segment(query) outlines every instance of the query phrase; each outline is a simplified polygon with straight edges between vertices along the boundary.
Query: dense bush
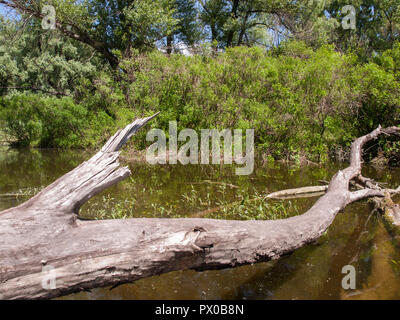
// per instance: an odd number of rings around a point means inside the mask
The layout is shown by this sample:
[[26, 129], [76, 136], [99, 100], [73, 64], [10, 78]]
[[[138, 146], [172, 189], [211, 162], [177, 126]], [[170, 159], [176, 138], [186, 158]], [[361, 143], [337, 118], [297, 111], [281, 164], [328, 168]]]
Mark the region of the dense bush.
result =
[[126, 106], [136, 113], [146, 114], [158, 111], [162, 112], [153, 125], [167, 130], [169, 120], [177, 120], [180, 128], [255, 128], [256, 145], [275, 158], [305, 156], [319, 159], [326, 158], [328, 152], [348, 145], [354, 137], [369, 131], [379, 124], [390, 125], [398, 123], [399, 113], [397, 106], [400, 95], [398, 89], [399, 82], [394, 70], [400, 51], [399, 47], [384, 54], [380, 60], [366, 64], [359, 63], [353, 54], [339, 54], [332, 46], [324, 46], [317, 50], [312, 50], [300, 42], [292, 42], [271, 53], [256, 47], [238, 47], [230, 49], [214, 58], [207, 56], [190, 56], [174, 55], [168, 57], [157, 51], [146, 55], [137, 55], [122, 65], [127, 72], [123, 81], [117, 83], [125, 96]]
[[[117, 126], [121, 127], [135, 117], [162, 111], [150, 126], [167, 130], [169, 121], [178, 120], [178, 129], [187, 128], [200, 129], [204, 128], [255, 129], [255, 140], [257, 146], [272, 157], [297, 159], [303, 157], [319, 160], [326, 159], [329, 153], [347, 146], [354, 137], [366, 133], [380, 124], [384, 126], [398, 124], [399, 112], [400, 46], [385, 52], [368, 63], [361, 63], [355, 55], [338, 53], [332, 46], [323, 46], [315, 51], [300, 42], [290, 42], [269, 52], [257, 47], [241, 47], [231, 48], [217, 55], [207, 54], [188, 56], [177, 54], [167, 56], [158, 51], [143, 54], [137, 53], [120, 64], [121, 71], [116, 74], [106, 71], [99, 73], [94, 81], [82, 79], [74, 92], [74, 101], [70, 98], [47, 98], [43, 96], [25, 95], [1, 99], [3, 117], [8, 133], [17, 139], [18, 143], [42, 146], [83, 147], [99, 145]], [[136, 139], [135, 146], [145, 148], [144, 130]]]
[[8, 98], [1, 98], [0, 105], [1, 118], [5, 125], [5, 133], [15, 139], [15, 144], [51, 147], [71, 147], [80, 145], [82, 136], [82, 130], [85, 124], [87, 115], [87, 109], [75, 104], [71, 98], [51, 98], [38, 95], [18, 95]]

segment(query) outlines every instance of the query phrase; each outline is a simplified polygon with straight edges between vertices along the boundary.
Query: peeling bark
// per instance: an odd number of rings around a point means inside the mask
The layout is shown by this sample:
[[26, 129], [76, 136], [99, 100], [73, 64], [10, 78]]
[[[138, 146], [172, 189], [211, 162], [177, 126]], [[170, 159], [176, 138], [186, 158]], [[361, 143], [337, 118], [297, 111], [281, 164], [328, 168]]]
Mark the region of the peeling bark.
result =
[[[350, 166], [338, 172], [332, 179], [325, 194], [304, 214], [286, 219], [265, 221], [234, 221], [192, 218], [158, 219], [139, 218], [119, 220], [80, 220], [78, 216], [79, 208], [89, 199], [103, 190], [127, 177], [131, 173], [127, 167], [120, 168], [118, 162], [119, 150], [134, 133], [153, 117], [137, 120], [111, 137], [100, 151], [91, 158], [57, 180], [28, 201], [16, 207], [0, 212], [0, 299], [37, 299], [51, 298], [96, 287], [110, 286], [176, 270], [190, 269], [201, 270], [226, 268], [276, 259], [318, 239], [330, 225], [337, 214], [352, 202], [374, 196], [384, 196], [384, 191], [367, 188], [353, 192], [349, 188], [350, 180], [360, 176], [362, 147], [368, 141], [376, 138], [383, 133], [390, 134], [399, 132], [399, 128], [393, 127], [384, 129], [380, 127], [369, 134], [355, 140], [352, 145]], [[42, 269], [45, 265], [53, 267], [56, 277], [56, 289], [46, 289], [42, 287], [43, 274]]]

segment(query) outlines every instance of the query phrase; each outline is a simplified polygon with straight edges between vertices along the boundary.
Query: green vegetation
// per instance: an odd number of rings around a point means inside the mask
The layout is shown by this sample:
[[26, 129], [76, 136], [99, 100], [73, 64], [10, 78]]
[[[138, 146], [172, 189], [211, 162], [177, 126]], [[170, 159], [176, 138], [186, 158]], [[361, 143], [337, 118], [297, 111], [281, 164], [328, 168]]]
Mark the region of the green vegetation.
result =
[[[155, 199], [153, 201], [141, 206], [141, 216], [150, 217], [161, 217], [178, 218], [183, 216], [192, 217], [199, 217], [199, 212], [201, 217], [219, 219], [252, 220], [272, 220], [285, 218], [299, 214], [298, 208], [295, 202], [287, 201], [265, 200], [265, 194], [255, 192], [253, 196], [249, 197], [247, 188], [240, 189], [234, 194], [227, 192], [227, 187], [223, 185], [217, 186], [212, 194], [208, 191], [204, 194], [199, 190], [190, 185], [190, 190], [182, 194], [180, 199], [173, 201], [169, 201], [165, 204]], [[137, 216], [139, 202], [143, 202], [144, 195], [139, 191], [135, 189], [135, 184], [125, 184], [125, 189], [137, 191], [135, 192], [129, 192], [130, 198], [122, 201], [109, 194], [102, 195], [101, 201], [89, 200], [88, 204], [82, 210], [82, 216], [94, 219], [101, 219], [110, 218], [114, 219], [129, 218]], [[153, 194], [157, 191], [150, 188], [142, 191]]]
[[[56, 7], [56, 30], [43, 30], [39, 16], [42, 4], [36, 1], [2, 0], [2, 4], [18, 13], [19, 20], [0, 16], [0, 118], [1, 130], [13, 144], [46, 147], [78, 148], [97, 147], [118, 127], [123, 126], [136, 117], [162, 112], [150, 125], [162, 129], [168, 129], [168, 121], [178, 120], [178, 129], [224, 128], [255, 129], [256, 147], [270, 158], [325, 160], [330, 156], [342, 156], [353, 138], [370, 131], [379, 125], [386, 126], [399, 124], [400, 74], [400, 49], [398, 27], [400, 23], [400, 3], [394, 0], [376, 1], [355, 1], [356, 15], [356, 30], [341, 29], [343, 1], [210, 0], [206, 1], [141, 0], [136, 2], [88, 0], [82, 2], [51, 0], [46, 3]], [[145, 149], [145, 132], [141, 132], [133, 141], [134, 148]], [[398, 145], [388, 144], [379, 146], [387, 153], [398, 153]], [[182, 46], [193, 54], [182, 55]], [[375, 152], [378, 147], [368, 149]]]
[[6, 124], [5, 133], [17, 139], [18, 144], [23, 145], [34, 144], [32, 145], [67, 147], [78, 145], [82, 135], [81, 128], [87, 116], [87, 111], [84, 107], [75, 104], [71, 98], [64, 98], [44, 97], [37, 95], [16, 95], [9, 99], [5, 98], [1, 102], [3, 106], [2, 119]]

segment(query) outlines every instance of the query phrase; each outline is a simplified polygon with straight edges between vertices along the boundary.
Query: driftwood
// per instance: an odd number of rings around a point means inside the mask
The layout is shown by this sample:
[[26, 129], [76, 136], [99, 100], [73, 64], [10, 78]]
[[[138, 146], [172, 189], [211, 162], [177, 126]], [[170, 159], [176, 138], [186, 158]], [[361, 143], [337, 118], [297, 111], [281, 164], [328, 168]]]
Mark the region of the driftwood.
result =
[[374, 205], [374, 210], [380, 213], [386, 222], [386, 226], [389, 232], [400, 233], [400, 205], [394, 202], [391, 196], [400, 193], [400, 187], [395, 190], [382, 189], [376, 184], [375, 189], [384, 191], [384, 197], [374, 197], [371, 199]]
[[[226, 268], [276, 259], [318, 239], [330, 225], [337, 214], [352, 202], [375, 196], [384, 197], [384, 191], [368, 188], [351, 192], [348, 185], [352, 179], [360, 177], [362, 161], [362, 147], [368, 141], [376, 138], [383, 133], [387, 134], [398, 133], [400, 128], [394, 127], [385, 129], [379, 128], [353, 142], [351, 150], [351, 161], [349, 167], [336, 173], [330, 182], [327, 192], [304, 214], [286, 219], [269, 221], [236, 221], [189, 218], [168, 219], [156, 218], [140, 218], [120, 220], [79, 220], [79, 208], [89, 199], [103, 190], [127, 177], [131, 173], [127, 167], [118, 167], [119, 150], [134, 133], [151, 119], [151, 117], [135, 121], [109, 139], [100, 151], [91, 158], [57, 180], [26, 202], [16, 207], [0, 212], [0, 299], [51, 298], [87, 289], [135, 281], [142, 278], [177, 270], [190, 269], [201, 270]], [[43, 267], [51, 267], [55, 278], [55, 287], [42, 286], [47, 275]]]

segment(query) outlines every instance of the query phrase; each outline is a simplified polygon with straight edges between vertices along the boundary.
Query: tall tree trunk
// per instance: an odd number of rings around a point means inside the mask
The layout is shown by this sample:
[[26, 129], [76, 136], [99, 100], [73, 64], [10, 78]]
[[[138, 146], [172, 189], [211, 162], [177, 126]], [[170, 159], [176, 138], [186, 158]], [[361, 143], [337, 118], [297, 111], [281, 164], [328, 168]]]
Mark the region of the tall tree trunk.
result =
[[[231, 13], [231, 17], [236, 20], [238, 19], [237, 13], [239, 2], [239, 0], [233, 0]], [[232, 29], [228, 31], [227, 36], [227, 42], [226, 46], [230, 48], [233, 44], [233, 39], [235, 31], [235, 30]]]
[[172, 51], [173, 35], [171, 34], [172, 35], [168, 35], [167, 38], [167, 47], [166, 51], [169, 56], [172, 52]]

